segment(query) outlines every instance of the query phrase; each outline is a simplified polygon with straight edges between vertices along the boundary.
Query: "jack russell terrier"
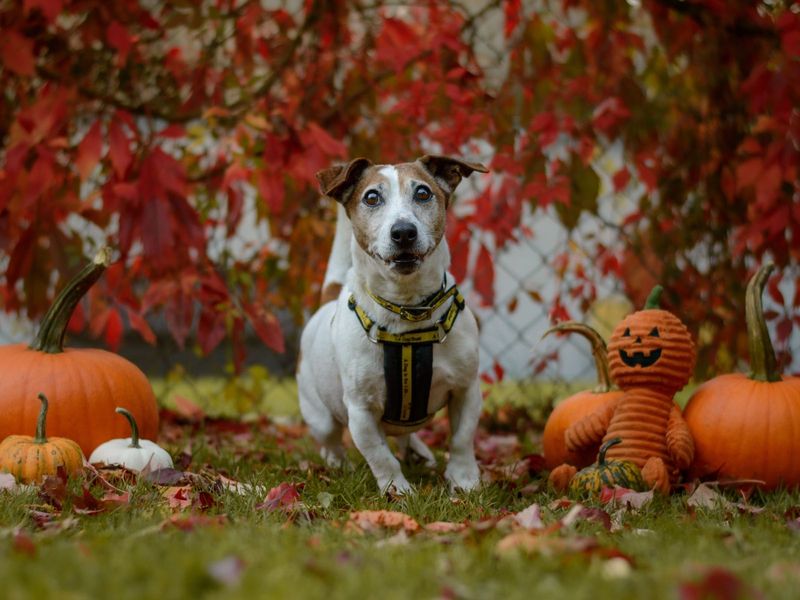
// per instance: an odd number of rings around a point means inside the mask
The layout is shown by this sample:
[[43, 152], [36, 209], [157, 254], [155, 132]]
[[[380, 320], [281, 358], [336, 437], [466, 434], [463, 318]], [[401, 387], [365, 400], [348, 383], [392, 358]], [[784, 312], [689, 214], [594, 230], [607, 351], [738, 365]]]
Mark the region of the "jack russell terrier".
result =
[[474, 172], [487, 173], [485, 166], [447, 157], [426, 155], [413, 162], [393, 165], [375, 165], [361, 157], [345, 165], [332, 167], [316, 174], [323, 194], [339, 202], [337, 228], [322, 295], [332, 298], [313, 315], [303, 331], [297, 379], [301, 412], [328, 465], [339, 466], [346, 459], [342, 442], [343, 427], [348, 427], [354, 444], [367, 461], [381, 491], [402, 495], [413, 490], [388, 444], [386, 434], [396, 436], [402, 452], [411, 449], [433, 467], [436, 463], [432, 452], [415, 433], [442, 407], [448, 406], [451, 431], [450, 454], [445, 476], [452, 489], [470, 490], [479, 486], [479, 471], [474, 453], [474, 437], [482, 402], [478, 379], [478, 329], [475, 317], [466, 306], [448, 269], [451, 256], [444, 235], [447, 210], [459, 181]]

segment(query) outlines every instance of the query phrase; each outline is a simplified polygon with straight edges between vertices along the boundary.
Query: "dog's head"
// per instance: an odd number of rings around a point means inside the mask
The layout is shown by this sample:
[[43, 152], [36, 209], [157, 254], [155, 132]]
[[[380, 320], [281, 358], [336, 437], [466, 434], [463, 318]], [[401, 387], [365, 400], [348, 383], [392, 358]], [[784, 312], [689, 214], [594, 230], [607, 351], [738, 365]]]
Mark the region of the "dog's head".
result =
[[460, 180], [474, 172], [488, 172], [483, 165], [443, 156], [426, 155], [413, 162], [393, 165], [374, 165], [366, 158], [358, 158], [345, 165], [335, 166], [317, 173], [322, 193], [343, 204], [352, 223], [355, 237], [360, 247], [369, 255], [396, 273], [404, 275], [414, 273], [439, 244], [444, 234], [447, 207]]

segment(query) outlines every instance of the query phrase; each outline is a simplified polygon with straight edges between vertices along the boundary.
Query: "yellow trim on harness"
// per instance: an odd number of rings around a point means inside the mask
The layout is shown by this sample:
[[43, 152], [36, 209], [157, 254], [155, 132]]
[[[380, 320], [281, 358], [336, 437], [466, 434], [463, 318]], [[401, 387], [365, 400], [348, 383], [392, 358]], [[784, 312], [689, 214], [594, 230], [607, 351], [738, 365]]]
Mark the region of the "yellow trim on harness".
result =
[[378, 296], [366, 289], [367, 294], [378, 304], [385, 309], [398, 315], [403, 319], [412, 322], [418, 322], [430, 319], [433, 312], [444, 304], [449, 298], [459, 293], [455, 285], [446, 290], [443, 283], [442, 288], [435, 294], [431, 297], [423, 301], [422, 305], [413, 306], [401, 305], [397, 304]]
[[375, 322], [357, 303], [352, 293], [347, 304], [354, 312], [371, 342], [380, 343], [411, 344], [432, 343], [442, 343], [453, 326], [459, 313], [465, 306], [464, 298], [454, 285], [447, 293], [447, 297], [453, 296], [453, 301], [450, 307], [443, 317], [432, 327], [395, 334], [386, 331], [379, 327], [375, 327]]
[[409, 420], [411, 414], [412, 402], [412, 373], [413, 347], [410, 345], [403, 345], [401, 351], [402, 352], [401, 365], [402, 396], [401, 409], [401, 416], [400, 420], [404, 422]]

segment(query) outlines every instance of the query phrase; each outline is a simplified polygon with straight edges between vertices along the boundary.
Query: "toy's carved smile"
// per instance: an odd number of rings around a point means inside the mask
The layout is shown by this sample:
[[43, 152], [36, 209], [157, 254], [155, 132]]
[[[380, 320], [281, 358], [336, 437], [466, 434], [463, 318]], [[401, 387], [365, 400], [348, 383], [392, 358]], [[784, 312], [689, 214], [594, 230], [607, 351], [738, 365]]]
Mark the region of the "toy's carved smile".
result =
[[661, 355], [661, 349], [657, 348], [646, 354], [642, 351], [637, 351], [630, 354], [624, 350], [620, 349], [619, 352], [620, 357], [624, 364], [631, 367], [639, 366], [643, 368], [651, 366], [658, 361]]

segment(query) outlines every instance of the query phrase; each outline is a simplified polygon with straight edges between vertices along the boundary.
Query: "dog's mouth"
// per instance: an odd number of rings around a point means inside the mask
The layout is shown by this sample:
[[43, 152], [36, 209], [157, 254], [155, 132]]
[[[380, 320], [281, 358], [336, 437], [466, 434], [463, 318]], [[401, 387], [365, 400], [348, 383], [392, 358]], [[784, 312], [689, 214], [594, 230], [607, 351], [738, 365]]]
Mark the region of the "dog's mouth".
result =
[[404, 274], [410, 273], [416, 270], [422, 262], [422, 256], [411, 252], [401, 252], [389, 258], [386, 262], [394, 270]]

